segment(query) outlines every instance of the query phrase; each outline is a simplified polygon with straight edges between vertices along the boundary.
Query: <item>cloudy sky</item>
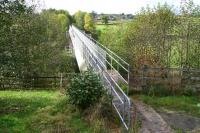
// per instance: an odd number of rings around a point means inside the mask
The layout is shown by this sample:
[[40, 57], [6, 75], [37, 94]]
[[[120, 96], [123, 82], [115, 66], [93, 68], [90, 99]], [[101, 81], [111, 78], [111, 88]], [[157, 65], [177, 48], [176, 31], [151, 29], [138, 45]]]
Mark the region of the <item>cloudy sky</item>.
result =
[[[43, 2], [40, 1], [41, 7], [44, 8], [50, 8], [63, 9], [67, 10], [72, 14], [79, 10], [86, 11], [88, 12], [95, 11], [98, 13], [130, 13], [134, 14], [138, 12], [141, 8], [142, 7], [146, 7], [146, 5], [149, 5], [151, 7], [155, 6], [158, 3], [164, 4], [166, 2], [170, 5], [174, 5], [174, 7], [180, 7], [181, 1], [185, 1], [183, 0], [42, 0]], [[192, 0], [196, 3], [194, 4], [200, 4], [200, 0]]]

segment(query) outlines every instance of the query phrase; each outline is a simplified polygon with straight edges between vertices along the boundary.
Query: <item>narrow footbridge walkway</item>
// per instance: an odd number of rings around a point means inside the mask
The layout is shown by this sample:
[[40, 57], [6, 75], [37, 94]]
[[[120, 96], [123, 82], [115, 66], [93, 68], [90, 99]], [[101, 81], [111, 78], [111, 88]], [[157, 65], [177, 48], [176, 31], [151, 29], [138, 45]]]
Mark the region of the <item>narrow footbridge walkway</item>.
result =
[[84, 71], [92, 69], [93, 70], [100, 75], [102, 82], [107, 90], [107, 91], [112, 97], [112, 103], [122, 122], [126, 129], [129, 130], [130, 127], [132, 122], [132, 117], [131, 113], [132, 107], [131, 102], [128, 96], [127, 97], [128, 92], [129, 82], [129, 64], [127, 63], [113, 52], [102, 45], [93, 39], [88, 35], [78, 29], [74, 26], [70, 26], [69, 32], [71, 40], [72, 40], [73, 48], [74, 53], [79, 67], [80, 71]]

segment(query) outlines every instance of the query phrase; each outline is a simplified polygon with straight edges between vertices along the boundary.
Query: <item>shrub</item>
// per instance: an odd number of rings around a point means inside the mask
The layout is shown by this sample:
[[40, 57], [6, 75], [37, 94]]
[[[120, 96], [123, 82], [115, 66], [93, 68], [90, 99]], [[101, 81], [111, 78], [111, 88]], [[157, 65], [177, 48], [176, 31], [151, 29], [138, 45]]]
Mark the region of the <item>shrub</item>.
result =
[[88, 71], [89, 72], [84, 72], [71, 78], [69, 85], [67, 89], [67, 95], [69, 95], [69, 99], [70, 103], [71, 103], [77, 106], [82, 109], [84, 109], [98, 102], [101, 97], [103, 93], [104, 92], [103, 87], [98, 76], [92, 72]]

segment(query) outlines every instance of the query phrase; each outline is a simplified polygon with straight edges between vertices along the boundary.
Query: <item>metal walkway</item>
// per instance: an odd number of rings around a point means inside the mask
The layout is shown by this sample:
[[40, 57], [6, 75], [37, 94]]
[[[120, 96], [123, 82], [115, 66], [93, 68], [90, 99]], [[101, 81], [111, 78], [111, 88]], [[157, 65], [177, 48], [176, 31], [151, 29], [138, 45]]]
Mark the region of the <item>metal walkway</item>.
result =
[[113, 52], [102, 45], [83, 32], [78, 29], [74, 26], [70, 26], [69, 32], [71, 40], [72, 40], [73, 48], [75, 55], [80, 71], [85, 71], [89, 69], [93, 69], [94, 71], [100, 75], [102, 82], [107, 90], [107, 91], [112, 97], [112, 103], [121, 120], [123, 124], [128, 131], [131, 126], [132, 121], [131, 108], [131, 102], [128, 96], [127, 97], [129, 85], [129, 64], [127, 63]]

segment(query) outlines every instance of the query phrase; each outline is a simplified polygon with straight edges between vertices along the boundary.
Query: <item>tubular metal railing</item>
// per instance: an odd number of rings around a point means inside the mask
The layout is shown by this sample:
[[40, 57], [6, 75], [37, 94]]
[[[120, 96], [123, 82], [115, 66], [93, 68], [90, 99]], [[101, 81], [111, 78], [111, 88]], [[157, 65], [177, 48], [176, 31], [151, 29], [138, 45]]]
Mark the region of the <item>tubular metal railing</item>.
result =
[[[88, 69], [92, 69], [100, 75], [102, 82], [110, 95], [112, 95], [112, 105], [113, 105], [121, 120], [126, 129], [129, 130], [132, 121], [131, 112], [131, 102], [128, 96], [127, 97], [129, 86], [129, 64], [127, 63], [117, 55], [113, 52], [104, 46], [99, 43], [95, 40], [83, 32], [78, 29], [74, 26], [70, 26], [69, 33], [74, 47], [74, 51], [80, 51], [74, 56], [78, 56], [76, 61], [83, 60]], [[119, 68], [126, 72], [122, 77], [122, 75], [120, 71], [119, 72]], [[125, 85], [126, 87], [126, 92], [121, 88]], [[79, 58], [81, 57], [82, 59]]]

